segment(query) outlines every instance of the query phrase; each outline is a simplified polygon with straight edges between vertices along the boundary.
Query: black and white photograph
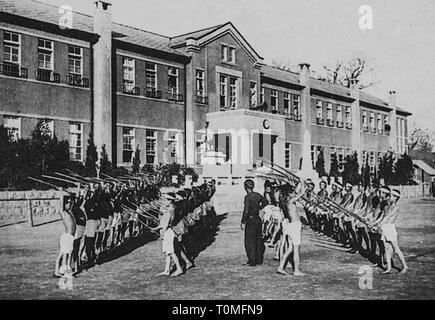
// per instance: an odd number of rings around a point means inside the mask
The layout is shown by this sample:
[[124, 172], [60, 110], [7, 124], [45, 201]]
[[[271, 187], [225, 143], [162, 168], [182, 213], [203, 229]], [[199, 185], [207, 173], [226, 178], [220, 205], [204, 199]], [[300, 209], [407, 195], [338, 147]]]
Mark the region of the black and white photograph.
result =
[[[168, 318], [184, 316], [191, 320], [212, 315], [218, 318], [251, 316], [263, 320], [269, 300], [433, 300], [435, 293], [435, 0], [239, 0], [0, 0], [0, 300], [113, 300], [170, 301], [170, 305], [156, 309]], [[213, 302], [202, 308], [200, 302]]]

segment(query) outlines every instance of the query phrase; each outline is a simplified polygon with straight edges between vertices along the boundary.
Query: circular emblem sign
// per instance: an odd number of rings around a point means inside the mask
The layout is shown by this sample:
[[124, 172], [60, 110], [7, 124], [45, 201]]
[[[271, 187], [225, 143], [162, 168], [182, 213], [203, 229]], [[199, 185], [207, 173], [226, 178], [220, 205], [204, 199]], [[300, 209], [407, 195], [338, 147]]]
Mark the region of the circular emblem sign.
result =
[[269, 129], [270, 127], [269, 121], [266, 119], [263, 121], [263, 125], [264, 129]]

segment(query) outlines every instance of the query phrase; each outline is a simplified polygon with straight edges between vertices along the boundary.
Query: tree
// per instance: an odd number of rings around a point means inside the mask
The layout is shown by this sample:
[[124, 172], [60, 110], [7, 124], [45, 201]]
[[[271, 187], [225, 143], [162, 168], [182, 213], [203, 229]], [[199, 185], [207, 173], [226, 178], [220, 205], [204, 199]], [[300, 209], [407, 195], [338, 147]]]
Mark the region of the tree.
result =
[[86, 152], [85, 166], [86, 174], [91, 177], [95, 177], [97, 173], [97, 166], [98, 156], [97, 149], [94, 143], [91, 135], [89, 135], [88, 143], [87, 147]]
[[284, 63], [281, 61], [273, 60], [272, 62], [272, 66], [276, 68], [281, 70], [295, 73], [299, 73], [299, 67], [298, 65], [293, 63], [290, 61], [286, 63]]
[[394, 163], [395, 159], [393, 151], [389, 151], [384, 154], [380, 163], [379, 172], [379, 177], [380, 179], [384, 179], [385, 184], [388, 185], [392, 184], [394, 181]]
[[326, 176], [325, 164], [323, 148], [321, 148], [320, 152], [319, 152], [317, 160], [315, 165], [315, 169], [321, 178], [322, 177]]
[[101, 172], [107, 175], [113, 175], [113, 169], [112, 165], [110, 161], [107, 153], [105, 143], [102, 147], [100, 155], [100, 172]]
[[371, 64], [361, 53], [357, 53], [352, 57], [347, 60], [339, 59], [332, 64], [323, 66], [323, 73], [316, 77], [320, 80], [323, 80], [334, 84], [338, 84], [350, 88], [354, 81], [359, 83], [359, 88], [367, 88], [380, 82], [377, 80], [370, 80], [373, 76], [374, 70], [371, 66]]
[[347, 183], [348, 182], [354, 185], [358, 184], [360, 180], [359, 170], [358, 157], [357, 152], [352, 153], [354, 154], [348, 155], [346, 156], [342, 176], [343, 174], [343, 183]]
[[132, 169], [132, 173], [138, 173], [140, 169], [140, 162], [141, 164], [140, 155], [140, 151], [139, 146], [137, 146], [135, 152], [132, 162], [133, 162]]
[[332, 155], [331, 153], [331, 166], [329, 175], [330, 177], [334, 177], [335, 182], [336, 181], [339, 174], [339, 165], [338, 161], [337, 156], [334, 152]]
[[407, 185], [412, 183], [414, 170], [413, 163], [411, 157], [406, 153], [405, 153], [398, 158], [394, 166], [395, 175], [395, 183], [399, 185]]
[[433, 144], [431, 136], [429, 130], [423, 130], [419, 128], [415, 128], [411, 133], [408, 138], [408, 149], [412, 151], [415, 150], [423, 152], [432, 152], [433, 148]]

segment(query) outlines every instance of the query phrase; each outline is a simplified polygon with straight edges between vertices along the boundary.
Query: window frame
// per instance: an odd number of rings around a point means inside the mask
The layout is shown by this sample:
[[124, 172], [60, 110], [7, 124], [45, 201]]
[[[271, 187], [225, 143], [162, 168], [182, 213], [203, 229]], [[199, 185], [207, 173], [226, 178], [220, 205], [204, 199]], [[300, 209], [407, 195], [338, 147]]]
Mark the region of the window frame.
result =
[[[146, 142], [145, 145], [145, 163], [154, 165], [157, 164], [158, 158], [157, 134], [157, 130], [147, 129], [146, 128], [145, 137]], [[150, 141], [153, 141], [153, 147], [155, 149], [150, 151], [148, 147]], [[150, 157], [154, 157], [154, 161], [152, 163], [148, 161], [148, 160], [149, 155]], [[152, 132], [152, 136], [147, 134]]]
[[[158, 72], [157, 63], [145, 61], [145, 82], [146, 90], [150, 89], [157, 90], [158, 90]], [[148, 82], [148, 76], [153, 76], [154, 78], [154, 87], [149, 85]], [[152, 65], [155, 67], [152, 69], [147, 67], [150, 65]]]
[[[14, 64], [21, 66], [21, 58], [22, 60], [21, 53], [21, 34], [17, 33], [11, 31], [3, 30], [3, 62]], [[10, 47], [11, 48], [10, 57], [14, 56], [13, 55], [12, 50], [13, 47], [17, 47], [18, 51], [17, 55], [18, 55], [17, 59], [18, 61], [16, 62], [8, 60], [6, 60], [6, 47]], [[13, 35], [19, 36], [18, 37], [18, 41], [16, 42], [12, 40]], [[11, 40], [6, 40], [6, 34], [10, 34], [11, 36]]]
[[284, 165], [286, 169], [291, 169], [291, 162], [292, 144], [289, 142], [285, 142], [284, 159]]
[[[270, 106], [271, 104], [272, 110], [278, 111], [278, 90], [272, 89], [271, 88], [270, 102], [271, 100]], [[274, 101], [276, 103], [271, 103]]]
[[[125, 164], [132, 164], [134, 156], [136, 143], [136, 128], [132, 127], [122, 127], [122, 163]], [[130, 161], [125, 161], [125, 152], [130, 152]], [[130, 149], [126, 148], [126, 146], [130, 146]], [[128, 141], [127, 143], [125, 142]]]
[[[250, 104], [251, 108], [254, 107], [256, 107], [258, 104], [258, 96], [257, 98], [258, 92], [258, 85], [256, 81], [250, 81]], [[252, 86], [253, 85], [255, 86]]]
[[[17, 141], [21, 138], [22, 124], [22, 118], [17, 116], [5, 115], [3, 115], [3, 125], [7, 130], [8, 134], [11, 138], [11, 141]], [[13, 125], [11, 125], [7, 124], [7, 120], [11, 121], [12, 122], [17, 122]], [[11, 133], [13, 133], [14, 138], [13, 139]]]
[[[68, 45], [68, 73], [71, 74], [83, 76], [83, 48], [79, 46], [73, 45], [69, 44], [71, 45]], [[80, 72], [71, 72], [70, 67], [70, 62], [71, 60], [78, 61], [80, 61]], [[70, 53], [70, 48], [80, 49], [80, 54], [72, 53]], [[74, 68], [76, 67], [74, 64]]]
[[[68, 130], [69, 136], [69, 157], [70, 161], [79, 162], [83, 162], [84, 147], [83, 142], [83, 123], [77, 122], [69, 122], [69, 132]], [[71, 138], [72, 135], [80, 135], [80, 139], [76, 139], [76, 141], [80, 141], [81, 145], [79, 146], [71, 144], [73, 140]], [[80, 148], [80, 159], [76, 159], [77, 152], [74, 152], [74, 157], [71, 157], [72, 153], [71, 150], [73, 149], [78, 150], [76, 149]], [[77, 126], [79, 124], [80, 128], [79, 130], [73, 129], [72, 130], [73, 126]]]
[[[169, 66], [168, 69], [168, 82], [167, 86], [168, 92], [172, 93], [170, 94], [178, 95], [179, 93], [179, 69], [176, 67]], [[174, 91], [170, 89], [174, 87], [170, 87], [169, 84], [171, 77], [175, 77], [175, 84], [176, 82], [175, 88], [175, 92], [172, 92]], [[171, 70], [175, 70], [175, 74], [171, 74]]]
[[[44, 70], [48, 70], [54, 72], [54, 41], [45, 39], [43, 38], [38, 38], [38, 69]], [[41, 67], [40, 62], [41, 64], [40, 55], [41, 54], [45, 55], [43, 56], [45, 57], [49, 55], [50, 57], [50, 69], [45, 66], [46, 62], [45, 58], [43, 62], [44, 63], [44, 67]], [[47, 48], [45, 45], [48, 43], [51, 43], [51, 48]], [[40, 45], [40, 40], [41, 41], [45, 44], [42, 48]]]
[[[228, 77], [222, 74], [219, 74], [219, 105], [220, 109], [227, 109], [228, 107]], [[222, 105], [222, 102], [224, 102], [224, 105]]]
[[[198, 68], [196, 68], [195, 72], [195, 76], [196, 96], [203, 98], [206, 97], [205, 78], [205, 70]], [[199, 94], [200, 90], [198, 88], [198, 84], [201, 83], [202, 83], [202, 94]], [[197, 72], [202, 73], [202, 77], [199, 77]]]

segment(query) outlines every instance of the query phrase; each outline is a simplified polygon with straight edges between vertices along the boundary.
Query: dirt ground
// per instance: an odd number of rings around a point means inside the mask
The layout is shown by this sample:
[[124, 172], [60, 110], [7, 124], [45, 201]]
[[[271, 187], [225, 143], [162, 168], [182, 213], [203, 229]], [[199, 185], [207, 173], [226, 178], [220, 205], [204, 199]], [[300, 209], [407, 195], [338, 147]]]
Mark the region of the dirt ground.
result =
[[326, 238], [315, 234], [310, 229], [304, 228], [303, 233], [301, 258], [303, 271], [307, 273], [305, 277], [282, 276], [275, 273], [278, 263], [272, 259], [272, 249], [266, 249], [264, 265], [257, 267], [241, 266], [246, 260], [243, 244], [243, 234], [239, 228], [241, 212], [220, 213], [219, 224], [214, 233], [202, 236], [202, 241], [197, 241], [194, 249], [197, 254], [196, 268], [177, 278], [156, 277], [163, 268], [164, 258], [161, 253], [160, 241], [148, 238], [139, 239], [117, 250], [110, 260], [83, 273], [73, 280], [72, 290], [59, 288], [59, 281], [51, 276], [58, 247], [58, 237], [64, 229], [60, 221], [31, 228], [24, 223], [0, 228], [0, 299], [244, 299], [434, 299], [435, 290], [435, 200], [421, 200], [403, 204], [398, 226], [400, 244], [409, 263], [410, 272], [402, 276], [396, 274], [384, 276], [379, 274], [379, 269], [373, 268], [373, 289], [360, 289], [358, 272], [362, 266], [371, 266], [370, 262], [359, 255], [344, 252]]

